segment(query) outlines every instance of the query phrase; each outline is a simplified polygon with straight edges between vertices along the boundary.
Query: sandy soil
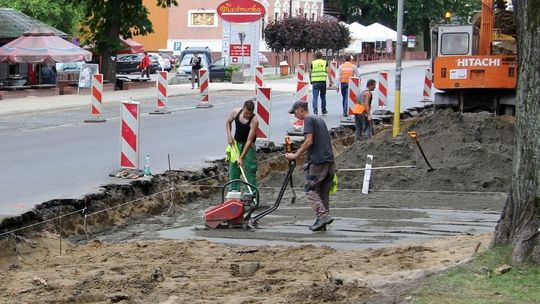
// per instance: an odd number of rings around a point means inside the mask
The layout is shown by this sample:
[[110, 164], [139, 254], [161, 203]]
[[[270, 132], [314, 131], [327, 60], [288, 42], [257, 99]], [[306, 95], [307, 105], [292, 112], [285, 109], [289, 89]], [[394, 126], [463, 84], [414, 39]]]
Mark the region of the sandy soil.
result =
[[[455, 236], [377, 249], [338, 250], [325, 246], [229, 246], [202, 240], [155, 240], [157, 230], [200, 223], [201, 210], [217, 202], [214, 194], [188, 204], [174, 204], [169, 215], [142, 219], [129, 226], [104, 232], [95, 221], [92, 228], [100, 234], [91, 234], [91, 242], [78, 247], [63, 239], [61, 255], [58, 235], [46, 233], [30, 240], [22, 237], [0, 239], [0, 270], [6, 275], [0, 276], [0, 303], [326, 303], [377, 303], [408, 302], [402, 295], [405, 290], [420, 283], [427, 275], [465, 261], [488, 245], [491, 235], [462, 232]], [[357, 205], [375, 210], [367, 225], [374, 227], [390, 227], [402, 219], [408, 219], [406, 209], [432, 209], [498, 212], [504, 201], [504, 194], [479, 195], [462, 192], [506, 192], [511, 170], [513, 134], [513, 122], [482, 115], [458, 115], [449, 111], [443, 111], [431, 116], [414, 119], [404, 123], [404, 129], [418, 131], [419, 140], [435, 171], [427, 172], [425, 163], [418, 155], [415, 143], [409, 139], [392, 141], [389, 129], [379, 132], [374, 140], [350, 146], [337, 159], [338, 168], [364, 167], [366, 154], [374, 154], [374, 166], [417, 165], [416, 169], [372, 172], [372, 188], [379, 191], [364, 197], [342, 190], [333, 199], [337, 217], [353, 217], [347, 209]], [[313, 219], [309, 209], [292, 210], [290, 205], [284, 203], [284, 208], [263, 225], [271, 226], [273, 222], [298, 226]], [[356, 172], [340, 172], [340, 189], [358, 189], [364, 174]], [[261, 184], [265, 187], [278, 187], [283, 179], [283, 172], [274, 172]], [[295, 186], [302, 186], [302, 171], [297, 169], [294, 176]], [[264, 189], [268, 200], [275, 195], [275, 189]], [[300, 195], [296, 205], [307, 207], [304, 197]], [[394, 218], [386, 213], [379, 214], [385, 208], [393, 210]], [[436, 192], [442, 190], [461, 191], [454, 194]], [[125, 214], [118, 213], [118, 221], [125, 221]], [[403, 190], [423, 190], [423, 194]], [[362, 234], [364, 227], [358, 225], [358, 233]], [[317, 235], [324, 242], [324, 232]], [[385, 190], [398, 191], [391, 195]]]
[[423, 243], [380, 249], [337, 251], [328, 247], [303, 246], [299, 247], [229, 247], [204, 241], [134, 241], [117, 244], [108, 244], [95, 241], [83, 246], [68, 249], [61, 255], [50, 247], [59, 241], [51, 236], [45, 236], [37, 243], [18, 240], [17, 245], [19, 252], [32, 251], [31, 255], [23, 255], [9, 261], [3, 260], [4, 275], [0, 278], [0, 303], [327, 303], [388, 303], [394, 301], [392, 294], [399, 294], [400, 289], [425, 276], [470, 259], [480, 242], [482, 248], [489, 242], [490, 234], [460, 236]]

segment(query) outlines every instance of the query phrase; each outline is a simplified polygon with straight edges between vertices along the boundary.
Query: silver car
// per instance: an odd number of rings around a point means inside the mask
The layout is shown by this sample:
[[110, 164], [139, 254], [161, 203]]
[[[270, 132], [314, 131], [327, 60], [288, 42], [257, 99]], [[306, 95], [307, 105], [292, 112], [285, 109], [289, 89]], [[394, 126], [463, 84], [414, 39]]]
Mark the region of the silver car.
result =
[[157, 53], [148, 53], [148, 54], [151, 58], [152, 59], [157, 60], [158, 63], [161, 71], [170, 71], [171, 69], [171, 64], [170, 59]]

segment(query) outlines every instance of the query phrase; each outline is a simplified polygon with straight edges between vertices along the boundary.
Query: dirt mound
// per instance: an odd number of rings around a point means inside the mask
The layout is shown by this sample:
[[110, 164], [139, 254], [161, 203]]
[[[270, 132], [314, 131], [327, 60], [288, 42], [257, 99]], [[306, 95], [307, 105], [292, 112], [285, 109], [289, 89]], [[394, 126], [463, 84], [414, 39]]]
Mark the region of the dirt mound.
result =
[[[412, 119], [402, 124], [402, 131], [417, 131], [418, 140], [428, 160], [436, 170], [430, 172], [414, 141], [410, 138], [392, 139], [392, 129], [384, 130], [368, 142], [356, 143], [336, 159], [336, 166], [340, 169], [365, 167], [367, 154], [373, 155], [373, 167], [414, 165], [418, 168], [391, 169], [387, 170], [372, 170], [371, 175], [371, 189], [398, 190], [403, 189], [436, 191], [443, 190], [466, 191], [483, 191], [506, 192], [509, 186], [513, 155], [514, 123], [505, 119], [498, 119], [486, 114], [459, 114], [449, 110], [444, 110], [425, 117]], [[340, 188], [361, 188], [364, 172], [360, 171], [348, 172], [339, 172]]]

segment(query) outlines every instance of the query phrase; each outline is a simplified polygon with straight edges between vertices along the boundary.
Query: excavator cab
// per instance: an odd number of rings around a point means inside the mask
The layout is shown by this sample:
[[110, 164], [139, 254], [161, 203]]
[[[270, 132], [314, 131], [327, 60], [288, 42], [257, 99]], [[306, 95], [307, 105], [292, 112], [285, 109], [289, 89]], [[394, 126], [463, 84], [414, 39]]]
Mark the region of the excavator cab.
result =
[[487, 110], [497, 114], [503, 110], [508, 114], [513, 111], [515, 103], [515, 90], [517, 82], [517, 61], [515, 55], [506, 53], [495, 52], [492, 8], [489, 0], [483, 0], [481, 30], [472, 25], [455, 25], [445, 24], [432, 29], [431, 39], [433, 84], [440, 92], [435, 93], [434, 103], [436, 107], [446, 106], [457, 107], [460, 112], [479, 110]]

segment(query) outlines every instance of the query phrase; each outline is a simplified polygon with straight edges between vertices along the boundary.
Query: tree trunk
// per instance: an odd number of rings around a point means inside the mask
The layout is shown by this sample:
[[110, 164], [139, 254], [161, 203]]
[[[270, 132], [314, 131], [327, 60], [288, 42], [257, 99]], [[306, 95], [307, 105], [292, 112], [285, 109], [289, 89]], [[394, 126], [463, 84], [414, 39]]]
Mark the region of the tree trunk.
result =
[[522, 262], [528, 258], [540, 265], [540, 238], [539, 234], [540, 220], [540, 78], [538, 74], [540, 70], [540, 29], [540, 6], [536, 0], [514, 1], [514, 7], [516, 16], [517, 30], [519, 66], [518, 86], [516, 96], [516, 124], [515, 143], [512, 181], [507, 201], [495, 231], [491, 246], [506, 244], [511, 245], [513, 249], [512, 258], [513, 262]]
[[[104, 75], [104, 79], [114, 84], [116, 79], [116, 60], [113, 61], [111, 57], [114, 55], [116, 59], [116, 54], [113, 53], [110, 47], [106, 48], [100, 53], [101, 57], [102, 68], [102, 74]], [[119, 42], [120, 33], [119, 29], [121, 28], [117, 25], [112, 25], [109, 29], [108, 35], [109, 39], [113, 41], [115, 40]]]

